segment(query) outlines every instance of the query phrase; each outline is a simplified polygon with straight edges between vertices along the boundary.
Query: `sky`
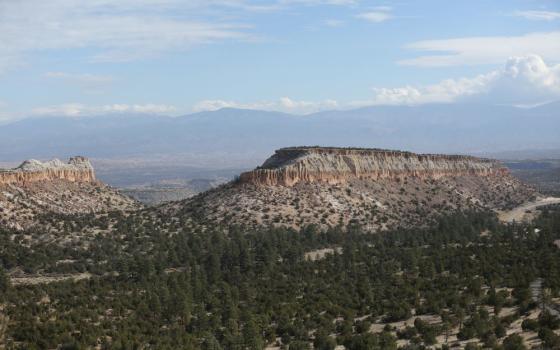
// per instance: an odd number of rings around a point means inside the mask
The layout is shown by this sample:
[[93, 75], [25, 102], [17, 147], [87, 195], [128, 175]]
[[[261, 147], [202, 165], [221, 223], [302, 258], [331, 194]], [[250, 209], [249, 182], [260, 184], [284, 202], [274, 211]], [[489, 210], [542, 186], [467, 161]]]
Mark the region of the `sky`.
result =
[[297, 114], [333, 109], [347, 109], [370, 105], [413, 105], [427, 103], [491, 103], [528, 107], [560, 99], [560, 0], [378, 1], [354, 0], [59, 0], [0, 0], [0, 121], [51, 115], [74, 117], [125, 113], [179, 115], [227, 107], [274, 110]]

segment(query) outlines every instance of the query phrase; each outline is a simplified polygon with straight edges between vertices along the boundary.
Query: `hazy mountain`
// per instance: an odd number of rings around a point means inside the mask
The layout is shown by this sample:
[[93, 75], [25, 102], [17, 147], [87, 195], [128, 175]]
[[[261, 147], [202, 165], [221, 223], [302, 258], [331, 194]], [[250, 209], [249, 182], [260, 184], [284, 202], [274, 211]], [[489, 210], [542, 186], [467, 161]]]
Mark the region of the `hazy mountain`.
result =
[[219, 167], [256, 165], [276, 148], [295, 145], [320, 145], [374, 147], [429, 152], [485, 153], [529, 149], [560, 149], [560, 103], [556, 103], [528, 109], [503, 106], [460, 104], [440, 104], [416, 106], [378, 106], [351, 110], [322, 112], [304, 116], [296, 116], [283, 113], [232, 109], [198, 113], [175, 118], [162, 116], [140, 115], [117, 115], [75, 118], [59, 117], [31, 118], [0, 126], [0, 160], [4, 162], [33, 158], [65, 157], [81, 153], [93, 158], [116, 159], [158, 159], [162, 162], [180, 161], [194, 164]]

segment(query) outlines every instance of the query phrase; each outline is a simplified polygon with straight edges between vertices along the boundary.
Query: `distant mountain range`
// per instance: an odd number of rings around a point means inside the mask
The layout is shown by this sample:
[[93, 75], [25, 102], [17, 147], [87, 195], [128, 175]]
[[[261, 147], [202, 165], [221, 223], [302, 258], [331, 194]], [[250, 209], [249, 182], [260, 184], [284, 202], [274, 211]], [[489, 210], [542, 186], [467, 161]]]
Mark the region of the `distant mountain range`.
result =
[[30, 118], [0, 126], [0, 162], [11, 162], [29, 158], [67, 157], [78, 154], [99, 159], [124, 159], [151, 160], [165, 164], [176, 162], [198, 166], [222, 168], [231, 167], [251, 167], [259, 163], [275, 149], [287, 146], [306, 145], [348, 146], [399, 149], [422, 152], [487, 154], [491, 153], [533, 149], [560, 149], [560, 101], [532, 108], [466, 104], [438, 104], [415, 106], [379, 106], [348, 110], [327, 111], [303, 116], [298, 116], [277, 112], [231, 109], [197, 113], [179, 117], [144, 115], [106, 115], [79, 118], [57, 117]]

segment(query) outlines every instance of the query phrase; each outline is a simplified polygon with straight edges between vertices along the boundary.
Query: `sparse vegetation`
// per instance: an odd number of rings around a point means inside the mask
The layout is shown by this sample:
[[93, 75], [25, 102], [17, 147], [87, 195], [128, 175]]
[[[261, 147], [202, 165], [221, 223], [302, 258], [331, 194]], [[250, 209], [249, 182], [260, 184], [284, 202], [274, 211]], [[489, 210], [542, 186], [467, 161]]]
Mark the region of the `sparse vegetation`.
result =
[[[32, 274], [89, 272], [92, 277], [78, 281], [55, 282], [47, 284], [10, 286], [6, 278], [0, 278], [5, 314], [10, 317], [5, 339], [8, 348], [104, 347], [109, 348], [238, 348], [261, 349], [267, 344], [293, 348], [309, 348], [313, 343], [317, 348], [332, 349], [337, 343], [349, 349], [394, 349], [413, 345], [454, 344], [472, 348], [502, 344], [509, 349], [528, 347], [524, 334], [536, 334], [531, 344], [558, 345], [558, 318], [541, 309], [540, 301], [532, 298], [530, 284], [540, 276], [551, 301], [560, 296], [560, 250], [552, 243], [560, 232], [560, 211], [552, 206], [533, 224], [503, 226], [492, 213], [473, 212], [441, 218], [434, 228], [391, 231], [380, 235], [364, 234], [356, 224], [345, 232], [335, 228], [323, 232], [311, 226], [298, 231], [288, 229], [248, 230], [231, 227], [228, 234], [185, 222], [169, 220], [146, 213], [57, 218], [76, 230], [109, 225], [112, 235], [98, 235], [88, 243], [88, 249], [29, 241], [27, 248], [19, 239], [33, 232], [2, 232], [2, 265], [9, 271], [19, 268]], [[334, 246], [322, 259], [304, 259], [305, 252]]]

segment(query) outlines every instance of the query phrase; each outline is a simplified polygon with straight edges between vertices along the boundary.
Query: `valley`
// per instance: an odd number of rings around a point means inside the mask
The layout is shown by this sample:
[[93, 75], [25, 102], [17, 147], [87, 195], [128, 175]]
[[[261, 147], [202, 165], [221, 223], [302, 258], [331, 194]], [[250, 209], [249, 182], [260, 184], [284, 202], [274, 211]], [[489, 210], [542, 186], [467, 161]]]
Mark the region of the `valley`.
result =
[[545, 206], [555, 204], [560, 204], [560, 198], [550, 197], [541, 198], [531, 202], [523, 204], [517, 207], [505, 212], [500, 212], [498, 216], [500, 220], [509, 223], [513, 222], [528, 221], [536, 215], [535, 211], [539, 208]]
[[514, 175], [523, 181], [532, 185], [541, 193], [553, 196], [560, 197], [560, 159], [552, 157], [547, 158], [533, 157], [533, 159], [509, 160], [504, 161], [511, 170]]
[[190, 198], [199, 193], [209, 190], [227, 182], [228, 180], [224, 178], [215, 178], [213, 179], [198, 179], [171, 181], [167, 180], [154, 184], [139, 186], [120, 188], [120, 192], [146, 205], [152, 206], [162, 204], [168, 202], [178, 201]]

